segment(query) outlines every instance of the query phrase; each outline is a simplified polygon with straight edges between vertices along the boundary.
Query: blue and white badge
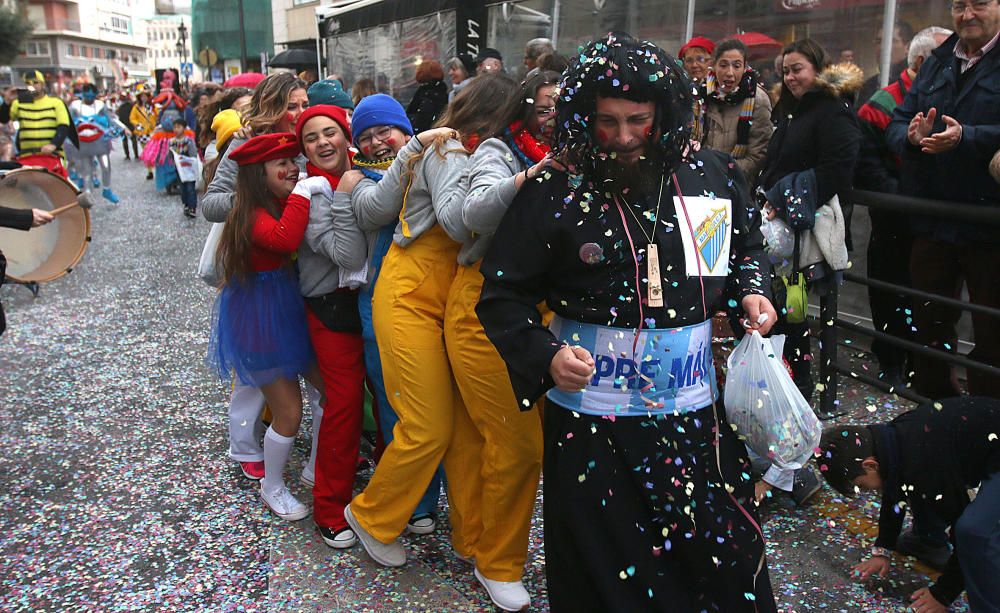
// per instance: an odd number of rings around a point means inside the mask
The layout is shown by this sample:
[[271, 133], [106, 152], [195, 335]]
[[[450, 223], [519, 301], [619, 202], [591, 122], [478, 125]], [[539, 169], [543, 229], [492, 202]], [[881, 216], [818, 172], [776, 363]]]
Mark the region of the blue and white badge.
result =
[[553, 388], [546, 393], [548, 399], [565, 408], [591, 415], [628, 416], [642, 416], [686, 413], [707, 407], [718, 394], [711, 343], [712, 337], [711, 320], [681, 328], [643, 330], [639, 335], [637, 344], [634, 330], [593, 325], [568, 320], [555, 316], [549, 328], [560, 341], [585, 348], [594, 356], [595, 374], [585, 389], [579, 392], [566, 392]]
[[700, 196], [684, 196], [683, 203], [675, 195], [674, 200], [684, 250], [686, 266], [686, 274], [690, 277], [702, 276], [709, 277], [727, 276], [729, 272], [729, 259], [732, 230], [732, 203], [729, 199]]

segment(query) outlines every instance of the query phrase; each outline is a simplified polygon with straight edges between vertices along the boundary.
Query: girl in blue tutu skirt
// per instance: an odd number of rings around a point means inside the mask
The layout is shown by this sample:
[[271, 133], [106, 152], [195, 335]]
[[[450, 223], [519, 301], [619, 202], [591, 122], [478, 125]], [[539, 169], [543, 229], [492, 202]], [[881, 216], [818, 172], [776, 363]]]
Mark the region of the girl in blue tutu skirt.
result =
[[288, 491], [282, 475], [301, 420], [302, 402], [298, 376], [302, 375], [323, 391], [307, 327], [305, 311], [292, 258], [304, 236], [308, 219], [311, 194], [304, 192], [305, 198], [288, 200], [289, 194], [307, 189], [307, 183], [297, 187], [298, 169], [294, 160], [300, 151], [295, 134], [275, 133], [253, 137], [232, 152], [229, 157], [239, 165], [233, 206], [226, 221], [217, 252], [217, 266], [226, 280], [213, 309], [213, 330], [207, 359], [225, 381], [233, 371], [243, 383], [260, 388], [273, 415], [263, 443], [265, 476], [261, 482], [261, 496], [266, 505], [281, 518], [292, 521], [306, 517], [310, 511]]

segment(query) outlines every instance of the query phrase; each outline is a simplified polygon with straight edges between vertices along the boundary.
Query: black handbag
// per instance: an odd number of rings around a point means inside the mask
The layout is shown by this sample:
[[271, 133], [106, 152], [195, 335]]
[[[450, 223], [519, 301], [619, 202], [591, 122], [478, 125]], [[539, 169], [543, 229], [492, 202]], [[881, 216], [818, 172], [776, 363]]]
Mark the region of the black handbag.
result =
[[359, 292], [355, 291], [335, 291], [319, 297], [306, 297], [305, 301], [312, 312], [328, 330], [335, 332], [355, 333], [360, 334], [362, 329], [358, 303]]

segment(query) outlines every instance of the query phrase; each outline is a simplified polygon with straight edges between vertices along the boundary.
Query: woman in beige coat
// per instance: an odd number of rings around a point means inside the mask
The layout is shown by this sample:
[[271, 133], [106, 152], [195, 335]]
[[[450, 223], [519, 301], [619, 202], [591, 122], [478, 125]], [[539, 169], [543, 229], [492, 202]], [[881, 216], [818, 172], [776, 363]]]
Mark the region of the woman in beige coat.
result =
[[718, 43], [713, 54], [713, 65], [702, 88], [702, 99], [696, 108], [694, 138], [704, 147], [732, 154], [751, 187], [755, 186], [773, 129], [771, 121], [772, 104], [767, 93], [759, 83], [759, 76], [747, 63], [747, 49], [740, 40], [729, 39]]

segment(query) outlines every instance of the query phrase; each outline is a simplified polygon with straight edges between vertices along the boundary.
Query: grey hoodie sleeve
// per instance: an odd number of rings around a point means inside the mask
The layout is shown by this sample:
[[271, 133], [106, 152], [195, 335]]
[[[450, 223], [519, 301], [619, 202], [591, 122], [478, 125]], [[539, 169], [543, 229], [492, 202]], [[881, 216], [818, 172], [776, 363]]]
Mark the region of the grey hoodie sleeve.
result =
[[518, 191], [515, 182], [515, 175], [522, 170], [523, 164], [516, 160], [508, 147], [497, 139], [488, 139], [480, 145], [469, 161], [469, 187], [462, 206], [462, 215], [464, 223], [469, 230], [478, 234], [486, 235], [494, 233], [505, 213]]
[[359, 226], [366, 231], [376, 230], [396, 220], [401, 210], [403, 197], [406, 187], [402, 180], [409, 158], [423, 151], [423, 146], [415, 136], [401, 150], [382, 179], [377, 183], [369, 179], [363, 180], [356, 185], [352, 193], [352, 204]]
[[341, 268], [348, 270], [361, 270], [367, 259], [367, 238], [356, 223], [351, 206], [351, 194], [336, 192], [332, 201], [324, 195], [314, 195], [310, 208], [310, 216], [305, 238], [309, 247], [315, 252], [328, 258]]
[[421, 162], [421, 170], [434, 210], [438, 222], [449, 236], [457, 242], [462, 243], [472, 237], [463, 220], [463, 205], [467, 191], [465, 179], [469, 158], [458, 140], [450, 140], [444, 146], [445, 154], [443, 160], [434, 152], [428, 152]]
[[238, 169], [238, 165], [230, 159], [229, 154], [245, 141], [239, 140], [233, 140], [218, 166], [215, 176], [201, 199], [200, 207], [206, 220], [219, 223], [225, 222], [229, 212], [232, 208], [235, 192], [235, 183]]

